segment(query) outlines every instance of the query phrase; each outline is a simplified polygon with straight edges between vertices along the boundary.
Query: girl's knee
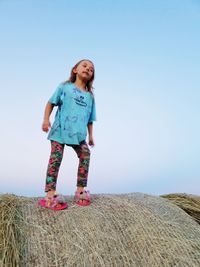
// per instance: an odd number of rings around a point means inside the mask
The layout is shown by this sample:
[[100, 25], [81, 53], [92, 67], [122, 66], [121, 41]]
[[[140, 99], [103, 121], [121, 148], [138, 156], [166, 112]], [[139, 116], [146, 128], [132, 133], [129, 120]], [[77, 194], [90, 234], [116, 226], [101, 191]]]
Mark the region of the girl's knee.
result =
[[90, 150], [87, 145], [86, 143], [86, 145], [82, 145], [80, 153], [79, 158], [83, 159], [87, 159], [88, 161], [90, 158]]
[[87, 144], [83, 144], [82, 146], [81, 144], [81, 151], [90, 155], [90, 150]]

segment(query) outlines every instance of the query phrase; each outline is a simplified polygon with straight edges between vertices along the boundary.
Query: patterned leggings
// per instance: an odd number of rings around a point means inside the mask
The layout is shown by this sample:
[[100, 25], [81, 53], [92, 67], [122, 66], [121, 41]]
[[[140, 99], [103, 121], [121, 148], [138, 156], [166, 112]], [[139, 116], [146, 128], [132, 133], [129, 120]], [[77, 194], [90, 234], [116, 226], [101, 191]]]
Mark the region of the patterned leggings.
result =
[[[45, 190], [46, 193], [50, 190], [56, 190], [56, 186], [58, 173], [59, 171], [60, 165], [62, 161], [64, 149], [65, 144], [61, 144], [55, 141], [51, 141], [51, 153], [48, 165], [47, 172]], [[77, 186], [83, 187], [87, 186], [87, 180], [89, 167], [90, 155], [90, 151], [86, 142], [82, 142], [80, 145], [70, 145], [75, 151], [76, 152], [79, 159], [78, 173], [77, 180]]]

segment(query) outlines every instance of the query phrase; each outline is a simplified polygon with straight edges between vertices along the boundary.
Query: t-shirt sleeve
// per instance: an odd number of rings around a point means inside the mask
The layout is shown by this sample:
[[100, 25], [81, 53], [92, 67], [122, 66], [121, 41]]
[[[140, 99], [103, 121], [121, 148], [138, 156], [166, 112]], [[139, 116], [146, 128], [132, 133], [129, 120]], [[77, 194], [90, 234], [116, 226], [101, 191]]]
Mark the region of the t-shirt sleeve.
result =
[[92, 107], [89, 119], [88, 123], [93, 123], [91, 122], [96, 121], [96, 106], [94, 98], [93, 97], [92, 106]]
[[60, 84], [56, 89], [52, 96], [50, 98], [48, 102], [56, 106], [59, 106], [61, 103], [61, 97], [63, 90], [63, 84]]

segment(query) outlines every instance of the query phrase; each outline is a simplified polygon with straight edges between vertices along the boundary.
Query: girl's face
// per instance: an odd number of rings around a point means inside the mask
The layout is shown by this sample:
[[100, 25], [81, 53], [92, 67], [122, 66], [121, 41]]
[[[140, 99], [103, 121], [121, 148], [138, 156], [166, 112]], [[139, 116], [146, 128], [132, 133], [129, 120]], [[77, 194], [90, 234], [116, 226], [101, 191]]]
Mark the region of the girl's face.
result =
[[93, 63], [87, 60], [84, 60], [80, 62], [76, 68], [74, 68], [73, 72], [82, 80], [86, 81], [87, 82], [91, 80], [94, 74], [94, 67]]

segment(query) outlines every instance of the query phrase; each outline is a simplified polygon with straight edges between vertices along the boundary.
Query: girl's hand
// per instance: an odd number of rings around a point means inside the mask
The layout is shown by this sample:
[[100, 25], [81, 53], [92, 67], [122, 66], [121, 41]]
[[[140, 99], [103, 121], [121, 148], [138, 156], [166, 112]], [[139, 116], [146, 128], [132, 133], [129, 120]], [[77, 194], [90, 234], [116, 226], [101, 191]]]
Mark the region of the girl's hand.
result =
[[42, 129], [44, 132], [48, 132], [50, 127], [51, 127], [51, 125], [49, 121], [44, 121], [42, 125]]
[[89, 137], [89, 144], [88, 142], [89, 146], [93, 146], [92, 147], [95, 145], [94, 142], [93, 137]]

